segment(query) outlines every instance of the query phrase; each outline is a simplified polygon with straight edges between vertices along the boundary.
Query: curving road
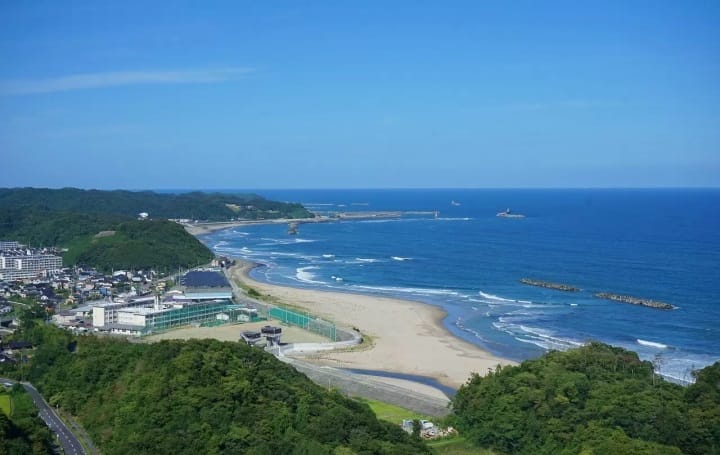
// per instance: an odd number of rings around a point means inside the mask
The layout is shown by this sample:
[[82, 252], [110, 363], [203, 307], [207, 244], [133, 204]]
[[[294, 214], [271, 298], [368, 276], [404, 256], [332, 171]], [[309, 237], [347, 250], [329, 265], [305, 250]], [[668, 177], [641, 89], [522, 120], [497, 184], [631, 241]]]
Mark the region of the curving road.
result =
[[[19, 382], [30, 395], [35, 405], [39, 411], [39, 415], [53, 433], [57, 435], [60, 443], [63, 448], [66, 455], [85, 455], [86, 453], [79, 441], [52, 409], [33, 385], [27, 382]], [[15, 384], [19, 381], [5, 378], [0, 378], [0, 382], [6, 382]]]

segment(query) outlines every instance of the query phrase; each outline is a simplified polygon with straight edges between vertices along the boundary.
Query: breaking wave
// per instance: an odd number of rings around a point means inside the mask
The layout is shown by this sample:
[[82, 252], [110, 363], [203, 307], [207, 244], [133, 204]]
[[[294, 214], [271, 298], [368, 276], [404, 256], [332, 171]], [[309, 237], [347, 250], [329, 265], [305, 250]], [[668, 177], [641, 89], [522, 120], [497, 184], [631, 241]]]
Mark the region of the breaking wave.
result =
[[669, 346], [661, 343], [655, 342], [640, 339], [636, 339], [637, 343], [644, 346], [651, 347], [659, 349], [667, 349], [668, 347]]
[[307, 267], [297, 268], [295, 277], [298, 281], [311, 284], [325, 284], [324, 282], [315, 280], [316, 275], [308, 270], [318, 269], [318, 267], [309, 266]]

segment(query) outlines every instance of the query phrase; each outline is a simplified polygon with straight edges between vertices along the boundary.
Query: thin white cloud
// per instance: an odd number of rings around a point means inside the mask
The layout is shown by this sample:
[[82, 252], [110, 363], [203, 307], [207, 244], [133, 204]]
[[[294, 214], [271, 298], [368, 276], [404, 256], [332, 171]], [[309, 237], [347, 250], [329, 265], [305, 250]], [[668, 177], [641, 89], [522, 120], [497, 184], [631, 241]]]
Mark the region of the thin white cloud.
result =
[[221, 82], [236, 79], [242, 75], [253, 72], [253, 68], [222, 68], [214, 69], [163, 71], [126, 71], [80, 74], [54, 78], [31, 80], [16, 80], [0, 81], [0, 94], [5, 96], [50, 93], [77, 90], [144, 84], [177, 84], [210, 83]]
[[495, 108], [502, 110], [519, 112], [526, 111], [562, 110], [575, 109], [600, 109], [621, 107], [625, 104], [613, 101], [586, 100], [582, 99], [572, 100], [552, 102], [523, 103], [498, 106]]

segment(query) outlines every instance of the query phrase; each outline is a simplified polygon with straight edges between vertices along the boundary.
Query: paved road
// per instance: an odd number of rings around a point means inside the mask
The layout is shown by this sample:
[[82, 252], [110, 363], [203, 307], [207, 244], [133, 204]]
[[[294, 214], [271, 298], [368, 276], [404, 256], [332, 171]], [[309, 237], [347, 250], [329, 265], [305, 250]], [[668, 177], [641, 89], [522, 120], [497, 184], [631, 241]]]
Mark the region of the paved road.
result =
[[[39, 415], [53, 433], [57, 434], [60, 443], [64, 450], [66, 455], [85, 455], [86, 453], [79, 441], [56, 414], [52, 408], [48, 405], [38, 391], [30, 383], [24, 382], [20, 383], [30, 395], [39, 411]], [[17, 383], [17, 381], [0, 377], [0, 382], [4, 382]]]

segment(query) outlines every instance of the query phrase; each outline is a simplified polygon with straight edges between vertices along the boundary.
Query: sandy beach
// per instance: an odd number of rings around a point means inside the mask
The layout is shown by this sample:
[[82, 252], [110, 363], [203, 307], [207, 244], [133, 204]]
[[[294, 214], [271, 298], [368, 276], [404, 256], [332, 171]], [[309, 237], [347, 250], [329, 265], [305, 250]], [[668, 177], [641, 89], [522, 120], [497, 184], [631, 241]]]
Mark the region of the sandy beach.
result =
[[455, 337], [441, 324], [446, 313], [440, 308], [422, 303], [400, 299], [294, 288], [263, 283], [249, 278], [249, 272], [256, 264], [240, 261], [229, 271], [234, 279], [254, 288], [263, 294], [268, 294], [286, 303], [302, 308], [319, 317], [343, 326], [358, 328], [363, 335], [371, 338], [373, 346], [368, 349], [340, 352], [328, 352], [309, 357], [311, 361], [331, 366], [403, 373], [431, 377], [446, 385], [457, 388], [468, 380], [472, 372], [483, 375], [498, 365], [514, 364], [514, 362], [495, 356], [477, 346]]

